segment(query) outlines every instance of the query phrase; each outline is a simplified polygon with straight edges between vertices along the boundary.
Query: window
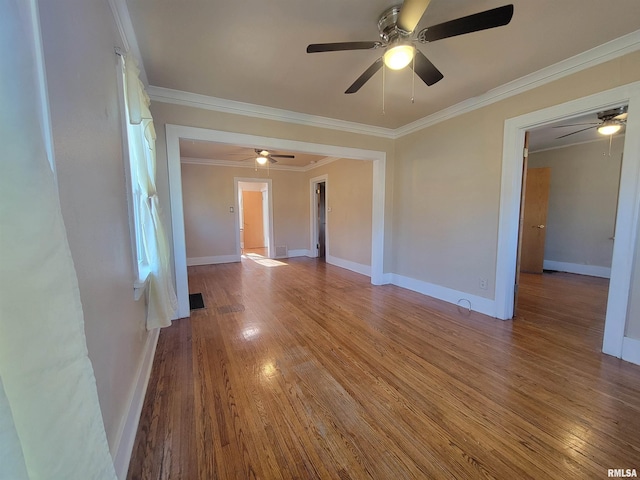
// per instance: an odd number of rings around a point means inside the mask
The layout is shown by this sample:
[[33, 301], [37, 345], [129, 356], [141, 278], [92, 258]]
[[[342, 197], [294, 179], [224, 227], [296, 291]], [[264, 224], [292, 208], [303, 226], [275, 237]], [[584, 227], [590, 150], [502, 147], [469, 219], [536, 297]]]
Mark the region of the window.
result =
[[142, 189], [139, 176], [141, 163], [146, 161], [144, 143], [145, 142], [143, 121], [137, 124], [131, 124], [130, 107], [128, 99], [127, 83], [124, 56], [119, 53], [121, 95], [123, 116], [123, 131], [125, 170], [127, 187], [132, 250], [134, 261], [134, 283], [135, 299], [138, 300], [142, 295], [147, 285], [151, 268], [144, 245], [143, 209], [149, 209], [148, 205], [143, 204], [149, 201]]
[[177, 301], [171, 273], [169, 243], [166, 236], [155, 186], [156, 166], [155, 146], [156, 134], [150, 110], [150, 101], [139, 78], [139, 69], [134, 59], [129, 55], [124, 56], [120, 55], [122, 71], [119, 80], [122, 86], [123, 125], [124, 156], [128, 161], [127, 171], [129, 196], [129, 211], [135, 269], [134, 296], [137, 300], [147, 290], [147, 329], [169, 326], [177, 310]]

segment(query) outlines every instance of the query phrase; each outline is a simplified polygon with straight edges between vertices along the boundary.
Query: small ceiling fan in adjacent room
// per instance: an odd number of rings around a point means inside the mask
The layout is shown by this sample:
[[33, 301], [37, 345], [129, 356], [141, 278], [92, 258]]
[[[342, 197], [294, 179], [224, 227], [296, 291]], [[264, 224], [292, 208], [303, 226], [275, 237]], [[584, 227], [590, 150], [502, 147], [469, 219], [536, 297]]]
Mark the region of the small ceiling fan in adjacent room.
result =
[[267, 162], [272, 163], [277, 163], [276, 158], [290, 158], [292, 159], [296, 157], [293, 155], [284, 155], [271, 153], [270, 151], [263, 149], [253, 149], [258, 156], [254, 159], [258, 164], [263, 165], [267, 164]]
[[579, 123], [555, 126], [554, 128], [579, 127], [582, 126], [586, 127], [557, 137], [556, 139], [560, 139], [591, 129], [597, 128], [598, 133], [605, 135], [613, 135], [622, 129], [626, 124], [628, 106], [623, 106], [603, 111], [597, 113], [598, 122]]
[[385, 52], [344, 92], [348, 94], [355, 93], [384, 65], [391, 69], [398, 70], [409, 66], [424, 83], [430, 86], [441, 80], [443, 75], [414, 44], [419, 42], [424, 44], [447, 38], [506, 25], [510, 22], [515, 8], [511, 4], [463, 17], [422, 29], [414, 37], [413, 33], [431, 0], [406, 0], [402, 3], [384, 11], [378, 21], [378, 28], [381, 41], [340, 42], [336, 43], [309, 44], [306, 53], [377, 49], [382, 48]]

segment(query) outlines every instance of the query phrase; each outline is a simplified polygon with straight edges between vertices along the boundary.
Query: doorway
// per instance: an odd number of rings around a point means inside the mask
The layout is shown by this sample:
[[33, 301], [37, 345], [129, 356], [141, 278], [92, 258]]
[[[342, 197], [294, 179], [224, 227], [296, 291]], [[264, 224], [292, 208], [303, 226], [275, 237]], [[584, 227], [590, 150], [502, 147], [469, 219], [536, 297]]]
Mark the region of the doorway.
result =
[[271, 179], [261, 180], [235, 178], [235, 184], [237, 208], [236, 234], [238, 251], [240, 255], [251, 254], [259, 255], [268, 258], [273, 258], [273, 241], [271, 189]]
[[324, 259], [326, 254], [325, 241], [326, 220], [325, 183], [322, 182], [317, 185], [316, 194], [317, 220], [318, 237], [317, 238], [317, 257]]
[[[170, 208], [173, 242], [173, 252], [176, 292], [178, 299], [178, 310], [175, 319], [189, 316], [188, 287], [186, 252], [184, 230], [184, 213], [182, 200], [180, 139], [206, 141], [234, 145], [241, 145], [259, 148], [268, 148], [301, 152], [332, 157], [373, 161], [373, 177], [372, 236], [371, 283], [378, 286], [389, 282], [383, 271], [385, 224], [386, 152], [356, 148], [298, 141], [179, 125], [165, 124], [167, 165], [169, 182]], [[239, 217], [236, 212], [237, 251], [239, 256], [240, 249]], [[236, 194], [235, 212], [239, 211]]]
[[310, 234], [310, 256], [322, 259], [325, 259], [329, 251], [328, 244], [328, 218], [327, 213], [330, 211], [328, 205], [328, 175], [324, 175], [315, 177], [310, 180], [311, 195], [310, 200], [311, 209], [310, 216], [311, 221]]
[[522, 174], [522, 148], [526, 131], [564, 119], [570, 119], [589, 112], [594, 113], [623, 104], [629, 104], [620, 187], [609, 291], [602, 351], [618, 357], [622, 356], [630, 288], [632, 280], [632, 267], [628, 259], [636, 251], [636, 229], [638, 214], [635, 204], [636, 193], [640, 187], [638, 176], [640, 169], [640, 123], [635, 116], [640, 106], [640, 82], [634, 83], [510, 119], [505, 121], [496, 273], [496, 317], [504, 320], [513, 318], [516, 265]]

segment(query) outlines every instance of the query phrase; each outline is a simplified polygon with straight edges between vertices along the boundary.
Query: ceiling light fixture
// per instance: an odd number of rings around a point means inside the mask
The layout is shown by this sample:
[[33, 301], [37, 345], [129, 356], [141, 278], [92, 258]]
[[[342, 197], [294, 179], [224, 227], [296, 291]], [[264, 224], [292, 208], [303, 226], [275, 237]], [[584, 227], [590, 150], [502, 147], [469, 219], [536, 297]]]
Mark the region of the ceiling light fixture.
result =
[[393, 70], [399, 70], [407, 66], [413, 59], [415, 52], [415, 48], [413, 45], [400, 43], [390, 48], [385, 52], [383, 57], [385, 66]]
[[256, 162], [261, 165], [265, 165], [267, 162], [267, 157], [263, 156], [260, 156], [256, 157]]
[[621, 124], [614, 120], [606, 120], [602, 125], [598, 127], [597, 132], [603, 135], [613, 135], [621, 129]]

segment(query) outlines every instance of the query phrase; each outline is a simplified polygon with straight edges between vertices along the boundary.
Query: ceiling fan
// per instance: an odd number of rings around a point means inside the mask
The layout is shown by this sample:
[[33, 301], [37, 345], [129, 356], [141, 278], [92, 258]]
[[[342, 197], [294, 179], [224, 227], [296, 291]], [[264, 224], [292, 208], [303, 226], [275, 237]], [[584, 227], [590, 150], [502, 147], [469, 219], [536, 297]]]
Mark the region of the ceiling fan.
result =
[[626, 123], [628, 106], [622, 106], [616, 108], [603, 111], [597, 113], [598, 122], [571, 124], [556, 126], [553, 128], [560, 128], [580, 126], [586, 126], [586, 127], [558, 137], [556, 139], [564, 138], [590, 129], [597, 128], [598, 132], [604, 135], [612, 135], [620, 130]]
[[267, 161], [271, 163], [277, 163], [276, 158], [295, 158], [295, 155], [290, 155], [274, 154], [264, 149], [253, 149], [257, 155], [255, 159], [256, 162], [261, 165], [266, 165]]
[[427, 43], [447, 38], [506, 25], [510, 22], [515, 8], [511, 4], [463, 17], [422, 29], [412, 38], [414, 31], [431, 0], [405, 0], [402, 4], [394, 6], [384, 11], [377, 22], [381, 41], [369, 41], [310, 44], [307, 48], [307, 53], [355, 50], [384, 49], [384, 55], [379, 58], [344, 92], [348, 94], [355, 93], [384, 65], [392, 69], [399, 70], [409, 65], [423, 82], [430, 86], [442, 79], [443, 75], [427, 58], [423, 53], [414, 46], [414, 42]]

